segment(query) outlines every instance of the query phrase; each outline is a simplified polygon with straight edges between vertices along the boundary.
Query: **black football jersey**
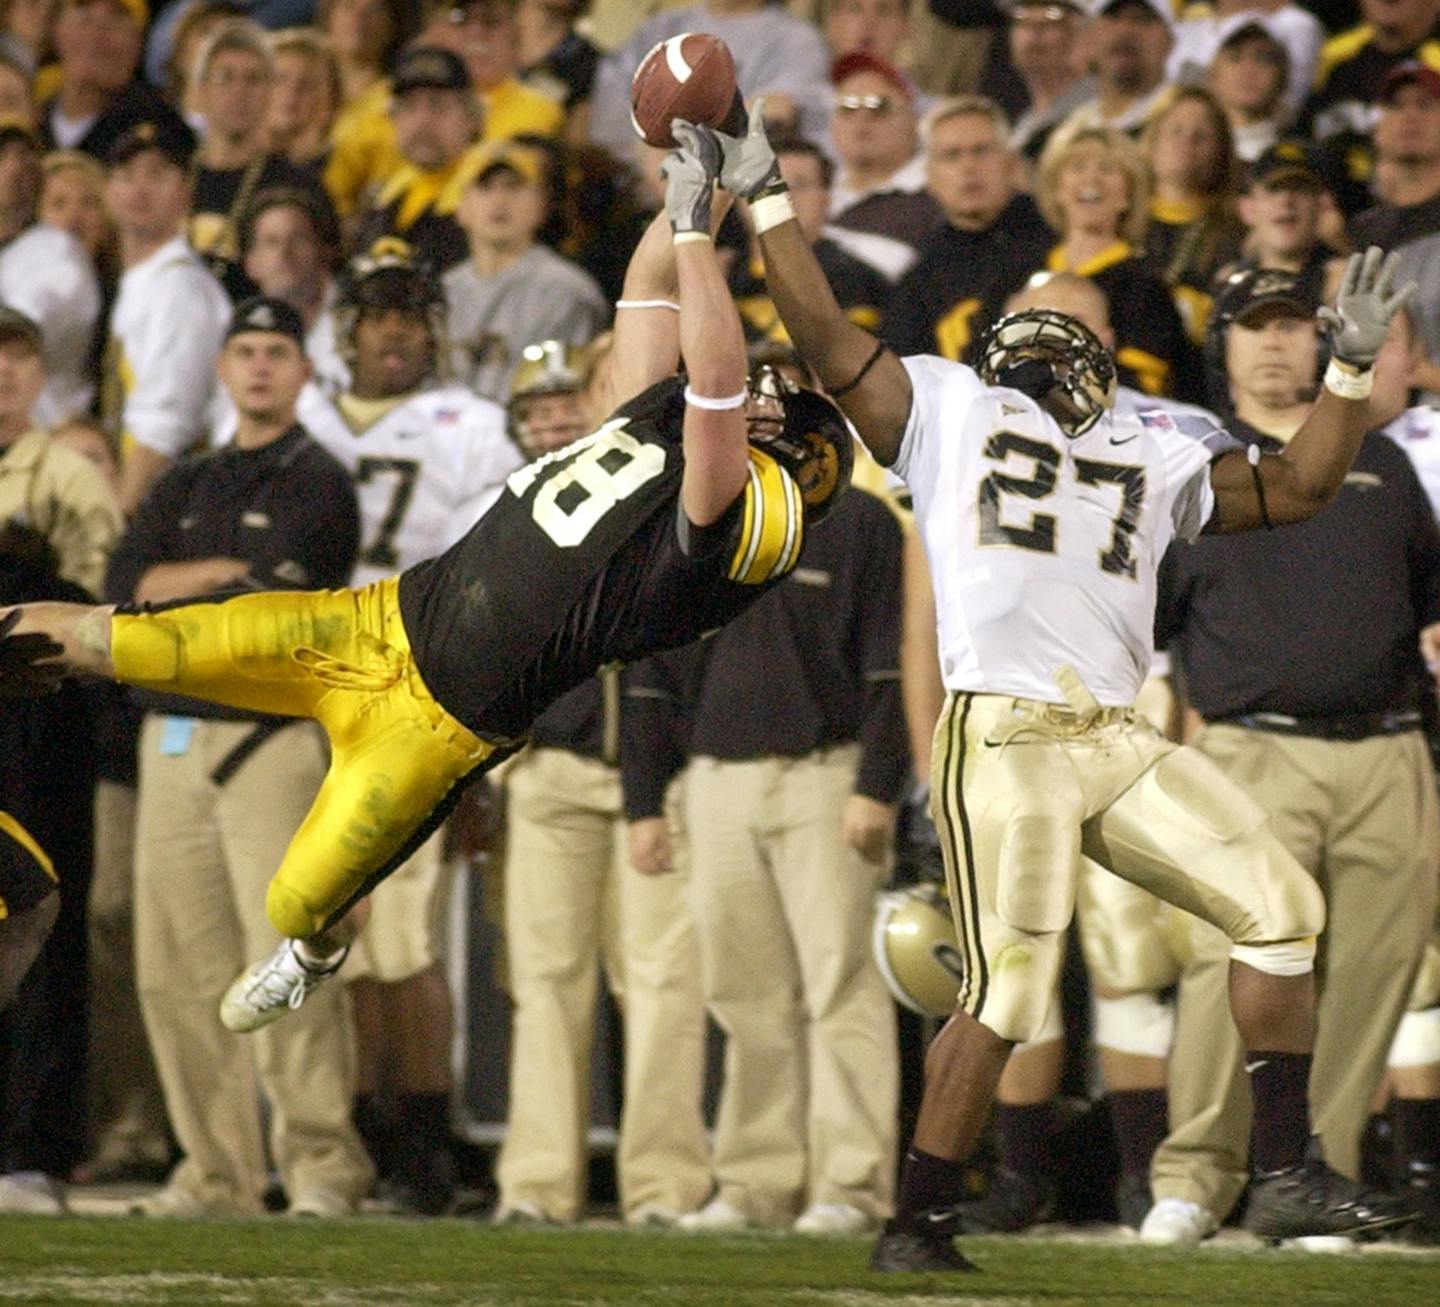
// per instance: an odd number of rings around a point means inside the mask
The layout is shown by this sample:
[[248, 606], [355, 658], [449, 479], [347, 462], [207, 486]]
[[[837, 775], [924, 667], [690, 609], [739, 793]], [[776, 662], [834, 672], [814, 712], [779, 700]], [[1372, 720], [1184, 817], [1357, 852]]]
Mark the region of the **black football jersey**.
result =
[[717, 524], [698, 530], [685, 520], [679, 501], [682, 474], [683, 379], [661, 381], [622, 407], [593, 434], [515, 472], [493, 507], [446, 553], [405, 572], [400, 579], [401, 612], [419, 673], [445, 709], [484, 739], [519, 738], [546, 705], [608, 663], [622, 663], [684, 644], [723, 624], [794, 567], [804, 538], [804, 508], [797, 484], [769, 456], [752, 447], [747, 487]]

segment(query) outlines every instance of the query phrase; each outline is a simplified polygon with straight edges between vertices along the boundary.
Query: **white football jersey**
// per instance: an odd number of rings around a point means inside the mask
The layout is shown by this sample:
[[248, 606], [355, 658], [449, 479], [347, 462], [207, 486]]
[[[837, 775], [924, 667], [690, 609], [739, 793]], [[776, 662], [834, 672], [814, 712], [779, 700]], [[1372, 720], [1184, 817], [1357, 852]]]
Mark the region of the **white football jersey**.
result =
[[1428, 406], [1419, 406], [1407, 410], [1383, 429], [1384, 433], [1397, 443], [1408, 455], [1436, 515], [1440, 519], [1440, 411]]
[[525, 462], [519, 450], [507, 434], [503, 409], [459, 386], [420, 391], [357, 434], [336, 407], [310, 386], [298, 407], [298, 419], [352, 473], [359, 502], [362, 528], [361, 550], [352, 581], [359, 586], [406, 569], [445, 550], [466, 532], [502, 492], [507, 477]]
[[1035, 401], [1015, 390], [986, 388], [973, 369], [934, 356], [904, 358], [915, 394], [895, 467], [911, 486], [915, 515], [927, 552], [936, 590], [942, 674], [947, 689], [1065, 702], [1055, 677], [1061, 667], [1071, 666], [1103, 706], [1131, 705], [1151, 665], [1157, 568], [1171, 539], [1196, 537], [1214, 509], [1208, 466], [1214, 454], [1233, 443], [1219, 428], [1159, 411], [1106, 415], [1086, 434], [1071, 441]]

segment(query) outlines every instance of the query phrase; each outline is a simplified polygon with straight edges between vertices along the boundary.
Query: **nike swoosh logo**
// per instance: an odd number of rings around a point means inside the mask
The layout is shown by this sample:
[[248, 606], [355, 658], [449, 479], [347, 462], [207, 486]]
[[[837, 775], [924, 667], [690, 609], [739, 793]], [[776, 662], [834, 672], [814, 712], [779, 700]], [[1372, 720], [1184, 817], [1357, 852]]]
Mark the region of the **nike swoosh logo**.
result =
[[1246, 1072], [1252, 1074], [1262, 1068], [1269, 1065], [1269, 1059], [1265, 1059], [1252, 1062], [1247, 1061], [1244, 1065]]
[[1108, 442], [1113, 446], [1121, 446], [1132, 442], [1139, 438], [1139, 433], [1135, 433], [1130, 436], [1123, 439], [1119, 439], [1112, 436]]

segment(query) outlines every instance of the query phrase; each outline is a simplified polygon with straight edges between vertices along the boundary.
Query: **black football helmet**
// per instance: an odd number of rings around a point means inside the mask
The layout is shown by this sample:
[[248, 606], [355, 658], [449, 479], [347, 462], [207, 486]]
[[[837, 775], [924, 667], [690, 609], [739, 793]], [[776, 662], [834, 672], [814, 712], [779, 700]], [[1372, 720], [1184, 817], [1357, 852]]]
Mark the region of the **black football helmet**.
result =
[[337, 349], [348, 366], [354, 366], [354, 329], [361, 314], [368, 309], [399, 309], [422, 313], [431, 334], [435, 369], [443, 370], [448, 359], [447, 310], [443, 284], [432, 264], [420, 258], [409, 244], [397, 238], [387, 237], [376, 241], [368, 250], [352, 259], [338, 279], [333, 314]]
[[1116, 372], [1113, 358], [1090, 329], [1072, 316], [1050, 309], [1031, 309], [1007, 315], [995, 323], [982, 342], [978, 374], [987, 385], [1016, 389], [1041, 403], [1069, 438], [1076, 438], [1090, 429], [1115, 402]]
[[753, 372], [747, 385], [752, 396], [779, 402], [784, 421], [774, 423], [750, 422], [748, 436], [750, 443], [776, 459], [797, 482], [811, 524], [823, 520], [850, 482], [854, 461], [853, 439], [843, 414], [832, 401], [815, 391], [797, 386], [774, 366], [762, 365]]

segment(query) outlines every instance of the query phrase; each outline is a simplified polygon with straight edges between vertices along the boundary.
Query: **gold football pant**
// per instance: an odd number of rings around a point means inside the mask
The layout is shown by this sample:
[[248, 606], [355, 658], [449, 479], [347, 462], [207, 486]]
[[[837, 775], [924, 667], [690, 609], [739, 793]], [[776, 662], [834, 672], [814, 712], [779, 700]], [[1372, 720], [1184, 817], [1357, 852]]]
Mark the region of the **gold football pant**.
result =
[[450, 715], [433, 697], [418, 673], [400, 612], [396, 577], [360, 589], [323, 592], [269, 592], [187, 604], [139, 615], [115, 615], [112, 626], [112, 657], [118, 681], [262, 713], [315, 718], [328, 735], [332, 758], [324, 783], [269, 885], [266, 913], [280, 934], [298, 939], [315, 934], [392, 869], [457, 783], [496, 751]]

